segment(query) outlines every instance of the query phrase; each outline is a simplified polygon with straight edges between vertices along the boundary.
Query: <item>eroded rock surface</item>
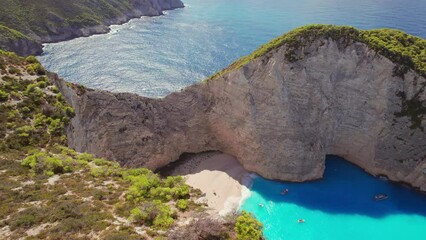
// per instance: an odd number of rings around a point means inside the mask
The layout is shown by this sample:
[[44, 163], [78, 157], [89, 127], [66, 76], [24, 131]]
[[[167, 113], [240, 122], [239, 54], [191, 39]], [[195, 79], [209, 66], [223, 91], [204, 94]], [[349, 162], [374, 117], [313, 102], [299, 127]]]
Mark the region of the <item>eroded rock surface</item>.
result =
[[426, 122], [423, 115], [417, 125], [409, 115], [399, 114], [408, 100], [415, 98], [423, 105], [426, 98], [426, 79], [410, 69], [404, 76], [395, 76], [395, 64], [362, 43], [354, 42], [347, 44], [324, 38], [319, 38], [296, 52], [299, 61], [289, 61], [286, 57], [286, 44], [256, 59], [240, 69], [231, 71], [220, 77], [190, 87], [161, 99], [151, 99], [127, 93], [118, 94], [102, 91], [71, 87], [61, 80], [55, 79], [62, 92], [75, 108], [76, 115], [68, 132], [70, 146], [79, 151], [85, 151], [117, 161], [130, 166], [144, 166], [154, 170], [177, 159], [183, 152], [199, 152], [209, 150], [218, 150], [235, 156], [247, 170], [255, 172], [267, 178], [294, 181], [314, 180], [322, 177], [326, 153], [338, 155], [359, 166], [374, 175], [384, 174], [392, 180], [405, 182], [426, 192]]

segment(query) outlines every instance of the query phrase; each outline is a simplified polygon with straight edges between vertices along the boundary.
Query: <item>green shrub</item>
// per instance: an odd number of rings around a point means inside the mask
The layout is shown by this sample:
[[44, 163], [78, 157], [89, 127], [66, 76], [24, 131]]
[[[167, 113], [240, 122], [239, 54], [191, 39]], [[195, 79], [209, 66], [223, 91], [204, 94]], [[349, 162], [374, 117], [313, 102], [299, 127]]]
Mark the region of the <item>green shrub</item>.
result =
[[64, 123], [59, 119], [54, 119], [56, 120], [52, 120], [48, 126], [48, 130], [49, 134], [56, 136], [61, 135], [64, 127]]
[[172, 189], [174, 198], [177, 199], [184, 199], [189, 198], [190, 187], [189, 186], [185, 184], [178, 187], [176, 187]]
[[58, 226], [55, 226], [55, 231], [62, 232], [62, 233], [79, 232], [86, 227], [85, 223], [78, 218], [66, 218], [62, 220]]
[[103, 200], [107, 199], [107, 193], [99, 189], [93, 189], [91, 195], [92, 195], [94, 199], [102, 201]]
[[36, 220], [34, 215], [24, 215], [17, 219], [16, 218], [16, 223], [15, 221], [16, 226], [21, 227], [30, 227], [36, 223]]
[[41, 127], [45, 125], [47, 120], [47, 117], [41, 113], [39, 113], [34, 116], [34, 120], [33, 125], [36, 127]]
[[6, 65], [3, 58], [1, 56], [0, 58], [0, 70], [4, 70], [5, 69], [5, 65]]
[[168, 214], [159, 214], [155, 219], [153, 223], [153, 226], [160, 229], [167, 229], [173, 225], [174, 221], [174, 220], [170, 215], [170, 213], [166, 213]]
[[48, 176], [53, 176], [51, 175], [63, 173], [65, 172], [64, 163], [59, 159], [53, 157], [43, 152], [38, 152], [38, 153], [31, 155], [27, 157], [22, 161], [22, 165], [29, 168], [35, 173], [39, 174], [42, 173]]
[[55, 86], [51, 86], [50, 88], [52, 92], [58, 94], [59, 93], [59, 89]]
[[35, 63], [28, 65], [26, 68], [26, 70], [29, 74], [34, 75], [34, 74], [41, 75], [45, 75], [46, 73], [45, 69], [43, 67], [40, 63]]
[[167, 178], [163, 180], [165, 186], [171, 188], [175, 187], [176, 186], [180, 186], [185, 184], [185, 181], [182, 176], [168, 176]]
[[17, 100], [21, 98], [22, 98], [22, 94], [20, 92], [12, 91], [11, 90], [10, 95], [13, 99]]
[[40, 104], [43, 99], [43, 95], [44, 95], [42, 90], [36, 85], [38, 84], [29, 84], [26, 89], [25, 91], [25, 95], [31, 99], [32, 101], [38, 105]]
[[[42, 152], [38, 151], [26, 157], [21, 163], [22, 166], [27, 167], [35, 174], [43, 174], [49, 176], [56, 174], [71, 172], [84, 167], [88, 164], [86, 162], [72, 158], [66, 155], [54, 155], [50, 153]], [[74, 151], [71, 148], [70, 151]]]
[[6, 125], [7, 129], [15, 129], [16, 128], [16, 124], [12, 122], [13, 123], [8, 122]]
[[27, 86], [25, 92], [26, 95], [28, 95], [32, 92], [33, 92], [36, 87], [38, 87], [37, 84], [33, 83], [28, 85]]
[[36, 71], [35, 73], [35, 70], [32, 65], [28, 65], [26, 68], [27, 73], [31, 75], [35, 75]]
[[33, 56], [29, 56], [25, 59], [26, 61], [26, 62], [30, 64], [39, 63], [39, 61]]
[[30, 108], [26, 106], [25, 106], [23, 107], [22, 107], [19, 109], [23, 117], [26, 118], [30, 117], [32, 112]]
[[99, 167], [92, 167], [90, 171], [90, 172], [92, 176], [97, 178], [103, 176], [108, 176], [107, 170], [103, 168]]
[[126, 169], [122, 174], [124, 179], [131, 181], [132, 181], [132, 176], [146, 175], [151, 174], [153, 173], [149, 169], [143, 168], [133, 168], [131, 169]]
[[26, 138], [30, 137], [35, 131], [35, 128], [33, 126], [29, 126], [25, 125], [27, 126], [23, 126], [16, 129], [16, 134], [17, 132], [18, 136]]
[[37, 86], [42, 89], [46, 88], [48, 85], [45, 81], [41, 81], [39, 82], [38, 82]]
[[121, 176], [121, 171], [119, 163], [112, 161], [107, 160], [100, 158], [94, 158], [94, 157], [90, 155], [86, 155], [82, 157], [84, 158], [88, 158], [91, 162], [92, 161], [94, 165], [92, 165], [91, 170], [91, 175], [95, 177], [105, 176]]
[[170, 201], [172, 198], [172, 189], [167, 187], [157, 187], [155, 188], [151, 188], [149, 193], [149, 197], [161, 200], [161, 201], [166, 202]]
[[263, 227], [262, 225], [252, 214], [245, 211], [242, 211], [241, 215], [238, 217], [235, 226], [235, 231], [237, 235], [237, 240], [256, 240], [263, 239], [262, 234]]
[[45, 75], [45, 72], [46, 74], [44, 67], [39, 63], [35, 63], [37, 64], [33, 64], [33, 67], [37, 75]]
[[0, 102], [7, 101], [8, 99], [9, 94], [7, 92], [0, 90]]
[[119, 164], [116, 162], [108, 160], [101, 158], [95, 158], [93, 161], [94, 164], [98, 166], [105, 166], [117, 168], [119, 167]]
[[149, 198], [149, 194], [148, 194], [152, 188], [154, 188], [158, 186], [160, 181], [156, 175], [140, 175], [136, 176], [129, 176], [124, 179], [126, 179], [131, 181], [132, 185], [129, 187], [127, 195], [127, 199], [130, 200], [138, 202], [146, 198]]
[[184, 211], [188, 208], [188, 201], [184, 199], [179, 199], [178, 201], [177, 199], [176, 206], [179, 210]]
[[14, 67], [10, 66], [12, 67], [9, 67], [8, 71], [10, 74], [21, 75], [21, 72], [18, 68]]
[[65, 147], [59, 144], [54, 144], [54, 149], [63, 155], [67, 156], [76, 157], [78, 154], [75, 150], [67, 147]]
[[[13, 110], [12, 110], [8, 112], [8, 117], [7, 115], [8, 120], [12, 120], [16, 117], [19, 116], [19, 111], [15, 109]], [[27, 109], [29, 110], [28, 106]]]
[[172, 199], [184, 199], [189, 198], [190, 188], [185, 182], [183, 178], [179, 176], [177, 177], [168, 177], [162, 180], [157, 175], [146, 169], [141, 168], [139, 169], [132, 169], [121, 172], [124, 179], [132, 183], [128, 190], [127, 199], [138, 202], [147, 199], [153, 199], [160, 200], [164, 202], [170, 201]]
[[174, 199], [185, 199], [189, 197], [190, 188], [185, 182], [184, 178], [180, 176], [168, 176], [167, 178], [162, 181], [162, 186], [166, 187], [171, 189], [171, 192]]
[[68, 106], [64, 107], [64, 111], [63, 109], [65, 115], [70, 118], [73, 118], [75, 116], [75, 112], [73, 108]]
[[93, 161], [94, 157], [94, 156], [88, 153], [84, 153], [77, 155], [77, 160], [86, 161], [84, 162], [89, 162]]
[[131, 214], [130, 217], [132, 221], [133, 222], [137, 224], [144, 224], [144, 223], [148, 218], [148, 212], [144, 212], [139, 208], [135, 208], [131, 210], [130, 213]]
[[26, 229], [31, 227], [38, 223], [39, 219], [38, 219], [39, 214], [35, 208], [30, 208], [22, 211], [11, 217], [10, 224], [12, 230], [14, 230], [18, 228], [22, 228]]
[[[62, 94], [61, 93], [57, 93], [59, 94], [56, 94], [56, 98], [58, 102], [57, 104], [62, 104], [60, 103], [65, 101], [65, 100]], [[58, 105], [57, 107], [62, 107], [62, 105]]]
[[51, 214], [49, 218], [51, 218], [49, 220], [53, 222], [56, 221], [63, 219], [70, 218], [75, 218], [77, 219], [83, 217], [85, 213], [84, 208], [87, 205], [82, 205], [80, 201], [72, 200], [66, 200], [59, 202], [56, 206], [54, 210], [54, 214]]
[[157, 200], [150, 202], [144, 202], [141, 207], [135, 208], [131, 210], [131, 214], [130, 218], [132, 222], [142, 225], [152, 226], [159, 229], [166, 229], [173, 225], [174, 221], [171, 215], [171, 210], [169, 206], [164, 204]]

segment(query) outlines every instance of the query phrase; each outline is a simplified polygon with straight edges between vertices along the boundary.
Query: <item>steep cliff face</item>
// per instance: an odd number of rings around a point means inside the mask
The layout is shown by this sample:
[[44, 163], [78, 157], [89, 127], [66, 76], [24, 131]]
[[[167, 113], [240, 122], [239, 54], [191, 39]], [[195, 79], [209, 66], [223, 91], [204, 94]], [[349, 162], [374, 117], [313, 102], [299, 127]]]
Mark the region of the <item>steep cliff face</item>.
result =
[[[73, 38], [108, 32], [110, 30], [108, 26], [114, 24], [121, 24], [126, 22], [133, 18], [137, 18], [143, 16], [157, 16], [163, 14], [163, 10], [168, 10], [185, 7], [180, 0], [105, 0], [91, 1], [77, 0], [71, 1], [65, 0], [17, 1], [5, 0], [0, 0], [0, 6], [3, 8], [0, 12], [0, 48], [9, 51], [13, 51], [21, 55], [40, 54], [42, 49], [42, 43], [47, 43], [68, 40]], [[23, 37], [17, 38], [10, 34], [7, 36], [3, 34], [2, 28], [10, 30]]]
[[39, 42], [32, 40], [28, 38], [21, 38], [19, 39], [0, 39], [0, 49], [13, 50], [17, 54], [21, 56], [36, 55], [38, 55], [42, 53], [42, 46]]
[[22, 56], [23, 55], [36, 55], [41, 54], [42, 50], [42, 46], [34, 40], [22, 34], [17, 31], [4, 26], [0, 24], [0, 49], [14, 49], [17, 54]]
[[402, 74], [397, 72], [401, 65], [391, 61], [364, 43], [354, 40], [334, 39], [325, 35], [294, 48], [289, 44], [282, 44], [238, 68], [230, 69], [203, 83], [195, 85], [161, 99], [151, 99], [124, 93], [118, 94], [72, 86], [52, 75], [64, 95], [75, 108], [76, 115], [68, 132], [70, 146], [79, 151], [87, 151], [96, 155], [114, 159], [126, 165], [147, 167], [155, 169], [174, 161], [184, 152], [199, 152], [209, 150], [218, 150], [235, 156], [247, 170], [255, 172], [267, 178], [294, 181], [314, 180], [322, 177], [326, 153], [338, 155], [376, 175], [383, 174], [392, 180], [405, 182], [426, 192], [426, 123], [425, 119], [426, 79], [420, 72], [406, 68]]

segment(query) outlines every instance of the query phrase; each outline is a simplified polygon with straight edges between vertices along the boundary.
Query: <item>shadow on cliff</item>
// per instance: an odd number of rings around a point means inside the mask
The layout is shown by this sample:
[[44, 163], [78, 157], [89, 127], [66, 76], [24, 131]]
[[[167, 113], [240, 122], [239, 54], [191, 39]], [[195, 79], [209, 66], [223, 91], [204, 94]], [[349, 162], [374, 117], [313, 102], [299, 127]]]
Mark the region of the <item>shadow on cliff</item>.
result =
[[[326, 168], [323, 179], [317, 181], [304, 183], [295, 183], [272, 181], [258, 177], [253, 184], [252, 190], [262, 195], [262, 197], [268, 201], [272, 201], [276, 203], [285, 202], [293, 203], [305, 208], [322, 211], [333, 214], [356, 214], [379, 218], [395, 214], [414, 214], [426, 216], [426, 194], [421, 193], [402, 185], [390, 182], [386, 180], [372, 176], [368, 174], [358, 167], [336, 156], [327, 156], [326, 164]], [[379, 201], [374, 200], [374, 196], [378, 194], [384, 194], [388, 195], [388, 199]], [[288, 189], [288, 193], [284, 195], [280, 194], [283, 189]]]
[[164, 177], [172, 175], [181, 175], [194, 174], [199, 173], [205, 170], [212, 171], [218, 171], [223, 172], [241, 184], [247, 186], [248, 182], [244, 178], [247, 174], [247, 172], [237, 160], [233, 156], [216, 151], [207, 151], [199, 153], [182, 153], [179, 159], [157, 170], [156, 173], [157, 173]]

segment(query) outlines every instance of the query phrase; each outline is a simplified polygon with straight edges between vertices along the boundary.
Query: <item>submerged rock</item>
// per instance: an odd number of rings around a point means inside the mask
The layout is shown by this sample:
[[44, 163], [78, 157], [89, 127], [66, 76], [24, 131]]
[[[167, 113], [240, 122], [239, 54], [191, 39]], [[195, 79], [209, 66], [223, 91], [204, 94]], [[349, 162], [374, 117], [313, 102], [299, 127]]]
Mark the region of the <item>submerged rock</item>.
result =
[[[67, 84], [56, 76], [52, 76], [62, 92], [75, 109], [76, 115], [68, 131], [69, 145], [77, 150], [116, 160], [127, 166], [142, 166], [154, 169], [164, 166], [177, 159], [183, 152], [199, 152], [215, 149], [235, 156], [247, 170], [255, 172], [267, 178], [291, 181], [305, 181], [321, 178], [324, 170], [325, 156], [329, 154], [338, 155], [359, 166], [374, 175], [386, 175], [390, 180], [405, 182], [426, 192], [426, 166], [425, 97], [426, 79], [420, 63], [414, 58], [403, 58], [362, 38], [364, 32], [345, 34], [347, 29], [333, 28], [319, 34], [315, 26], [306, 33], [284, 37], [285, 41], [276, 40], [206, 81], [160, 99], [152, 99], [126, 93], [112, 93], [105, 91], [87, 89], [77, 85]], [[402, 65], [405, 71], [397, 71]]]

